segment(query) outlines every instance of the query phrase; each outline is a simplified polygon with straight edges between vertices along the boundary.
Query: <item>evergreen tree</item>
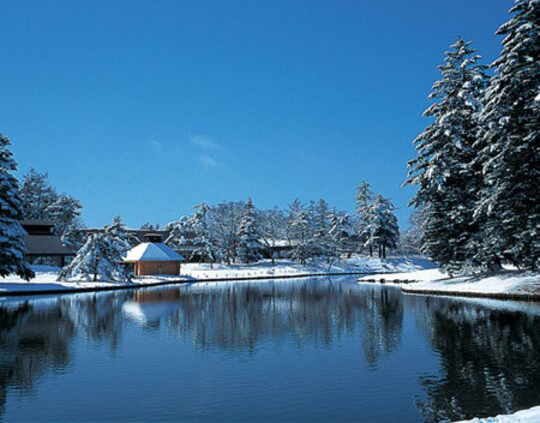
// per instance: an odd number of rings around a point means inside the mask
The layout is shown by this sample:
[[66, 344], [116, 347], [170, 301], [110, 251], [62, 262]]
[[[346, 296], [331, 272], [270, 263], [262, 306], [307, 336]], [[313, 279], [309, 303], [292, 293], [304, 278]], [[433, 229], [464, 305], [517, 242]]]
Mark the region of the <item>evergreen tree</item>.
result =
[[62, 269], [59, 276], [58, 280], [68, 280], [81, 278], [86, 280], [119, 281], [131, 281], [132, 275], [127, 266], [120, 264], [128, 251], [132, 246], [130, 239], [120, 218], [116, 217], [111, 225], [105, 227], [104, 231], [89, 235], [81, 248], [80, 248], [72, 262]]
[[191, 223], [190, 219], [186, 216], [181, 216], [178, 221], [172, 222], [167, 225], [167, 230], [169, 230], [169, 235], [165, 242], [167, 245], [176, 250], [182, 251], [185, 250], [188, 245], [190, 245], [190, 236], [192, 232]]
[[83, 226], [79, 219], [76, 219], [69, 224], [69, 225], [63, 232], [61, 239], [64, 246], [69, 249], [73, 251], [77, 251], [83, 246], [86, 241], [86, 236], [82, 229], [83, 229]]
[[373, 200], [374, 195], [370, 188], [370, 184], [365, 181], [361, 181], [357, 189], [355, 209], [355, 215], [356, 219], [355, 226], [356, 231], [359, 241], [359, 249], [362, 250], [366, 245], [368, 248], [371, 256], [373, 252], [373, 246], [367, 242], [369, 235], [367, 228], [368, 223], [367, 218], [369, 207]]
[[73, 197], [65, 194], [61, 194], [46, 208], [45, 215], [53, 222], [55, 226], [54, 230], [57, 235], [62, 235], [67, 228], [80, 216], [82, 207], [81, 203]]
[[212, 264], [217, 261], [219, 251], [216, 245], [211, 228], [210, 216], [211, 214], [211, 208], [206, 203], [202, 203], [194, 207], [196, 211], [190, 220], [190, 225], [193, 229], [195, 233], [195, 237], [193, 241], [194, 245], [194, 249], [191, 258], [198, 257], [200, 262], [207, 260]]
[[287, 220], [284, 212], [277, 207], [272, 209], [260, 211], [259, 216], [260, 227], [262, 238], [261, 238], [264, 245], [271, 255], [272, 264], [275, 264], [275, 258], [274, 249], [281, 240], [285, 239], [286, 233]]
[[475, 160], [477, 153], [476, 143], [480, 127], [478, 117], [482, 107], [480, 101], [488, 81], [485, 71], [485, 66], [478, 64], [480, 58], [471, 47], [471, 43], [458, 39], [446, 54], [445, 64], [438, 67], [443, 77], [433, 85], [433, 91], [428, 98], [437, 99], [423, 114], [434, 118], [434, 122], [425, 129], [414, 141], [418, 156], [409, 163], [409, 175], [405, 183], [419, 188], [411, 204], [426, 211], [425, 231], [422, 240], [422, 249], [439, 265], [450, 272], [462, 271], [475, 264], [478, 245], [481, 239], [482, 226], [480, 221], [474, 218], [474, 209], [478, 194], [484, 183], [480, 169]]
[[24, 241], [23, 237], [25, 233], [19, 222], [22, 217], [22, 204], [18, 188], [18, 183], [16, 178], [11, 174], [18, 168], [10, 148], [10, 141], [0, 133], [0, 249], [0, 276], [4, 277], [12, 274], [16, 274], [26, 280], [33, 278], [34, 274], [24, 257], [25, 251]]
[[257, 223], [255, 211], [252, 200], [250, 197], [246, 204], [245, 211], [240, 224], [238, 234], [240, 241], [238, 249], [238, 252], [240, 260], [245, 263], [249, 263], [257, 261], [262, 258], [261, 251], [263, 247], [260, 241], [261, 236], [259, 228]]
[[371, 248], [377, 248], [379, 257], [386, 258], [388, 250], [397, 248], [399, 237], [399, 228], [397, 223], [397, 219], [393, 212], [395, 208], [389, 199], [384, 198], [382, 195], [376, 195], [366, 211], [366, 223], [365, 232], [366, 236], [365, 245]]
[[401, 250], [405, 253], [421, 254], [421, 240], [423, 236], [426, 217], [425, 211], [417, 208], [415, 208], [411, 214], [409, 221], [410, 227], [402, 234], [401, 241]]
[[288, 230], [292, 237], [292, 260], [299, 261], [303, 265], [305, 265], [308, 258], [312, 257], [313, 253], [312, 225], [309, 214], [306, 210], [296, 210], [289, 220], [288, 225], [289, 226]]
[[53, 187], [48, 184], [48, 173], [39, 173], [32, 167], [29, 172], [23, 176], [23, 180], [20, 191], [23, 204], [23, 218], [27, 220], [43, 220], [48, 219], [48, 209], [57, 200], [57, 195]]
[[23, 176], [23, 180], [20, 191], [23, 208], [23, 219], [28, 220], [47, 220], [54, 224], [56, 234], [61, 235], [74, 221], [80, 217], [82, 206], [80, 202], [72, 196], [65, 194], [58, 194], [54, 188], [48, 183], [48, 173], [39, 173], [32, 167], [29, 172]]
[[520, 267], [539, 270], [540, 266], [540, 2], [533, 0], [517, 0], [510, 12], [514, 15], [509, 21], [501, 26], [497, 33], [504, 36], [503, 47], [500, 57], [493, 63], [495, 74], [485, 96], [485, 108], [480, 116], [485, 128], [483, 137], [478, 143], [482, 149], [478, 162], [482, 163], [487, 187], [482, 192], [476, 214], [485, 218], [485, 243], [480, 257], [487, 265], [502, 260], [511, 262]]
[[310, 218], [312, 222], [311, 227], [311, 235], [313, 247], [312, 252], [313, 256], [325, 257], [329, 258], [334, 256], [335, 252], [333, 248], [333, 241], [330, 234], [330, 222], [329, 220], [331, 216], [330, 208], [326, 200], [320, 199], [317, 203], [313, 203], [312, 210], [310, 214]]
[[346, 253], [348, 250], [348, 243], [351, 233], [349, 218], [348, 214], [342, 213], [338, 213], [335, 209], [330, 214], [329, 218], [330, 222], [329, 236], [330, 240], [330, 256], [334, 259], [340, 260], [342, 254]]

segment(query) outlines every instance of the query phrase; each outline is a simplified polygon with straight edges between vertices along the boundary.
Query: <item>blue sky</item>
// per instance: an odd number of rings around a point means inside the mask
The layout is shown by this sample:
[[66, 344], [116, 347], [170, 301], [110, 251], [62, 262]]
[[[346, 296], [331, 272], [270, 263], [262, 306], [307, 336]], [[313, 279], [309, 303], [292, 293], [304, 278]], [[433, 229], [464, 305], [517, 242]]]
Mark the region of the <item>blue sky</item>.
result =
[[85, 205], [83, 218], [89, 226], [104, 225], [119, 213], [131, 227], [146, 221], [165, 223], [191, 211], [192, 206], [202, 201], [209, 203], [252, 197], [257, 207], [285, 206], [296, 197], [306, 200], [323, 197], [341, 210], [353, 210], [355, 187], [362, 178], [371, 183], [375, 191], [390, 197], [399, 208], [400, 225], [405, 226], [409, 211], [406, 205], [414, 190], [400, 187], [406, 175], [406, 163], [414, 154], [412, 140], [429, 122], [421, 116], [445, 49], [459, 36], [471, 41], [488, 62], [499, 54], [501, 38], [493, 34], [506, 19], [511, 2], [503, 0], [385, 1], [307, 0], [237, 1], [166, 1], [33, 1], [20, 0], [0, 3], [0, 55], [3, 64], [0, 79], [0, 131], [11, 139], [21, 175], [31, 167], [47, 172], [57, 190], [77, 196]]

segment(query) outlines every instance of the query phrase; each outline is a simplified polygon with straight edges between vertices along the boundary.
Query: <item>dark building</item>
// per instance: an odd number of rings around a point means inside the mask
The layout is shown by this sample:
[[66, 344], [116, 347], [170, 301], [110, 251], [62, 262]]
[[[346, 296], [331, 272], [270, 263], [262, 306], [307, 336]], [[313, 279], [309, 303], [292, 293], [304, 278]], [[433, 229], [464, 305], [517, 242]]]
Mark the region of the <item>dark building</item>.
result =
[[[169, 231], [165, 230], [159, 230], [137, 229], [126, 229], [126, 232], [135, 237], [139, 239], [140, 243], [148, 242], [157, 243], [162, 243], [167, 239], [169, 235]], [[89, 229], [83, 229], [83, 232], [87, 235], [95, 234], [96, 233], [100, 233], [104, 231], [102, 228], [91, 228]]]
[[48, 221], [38, 220], [27, 220], [20, 222], [26, 233], [24, 239], [26, 250], [26, 257], [29, 263], [62, 267], [74, 257], [75, 253], [64, 246], [59, 236], [53, 233], [54, 225]]

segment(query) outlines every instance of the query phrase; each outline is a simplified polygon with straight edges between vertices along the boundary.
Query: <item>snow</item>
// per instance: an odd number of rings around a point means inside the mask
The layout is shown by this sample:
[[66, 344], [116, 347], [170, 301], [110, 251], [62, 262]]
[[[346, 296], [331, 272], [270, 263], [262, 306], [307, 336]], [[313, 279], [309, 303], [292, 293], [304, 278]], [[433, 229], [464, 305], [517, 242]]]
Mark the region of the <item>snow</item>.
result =
[[112, 288], [120, 286], [132, 286], [134, 287], [166, 282], [169, 281], [187, 279], [180, 276], [166, 277], [168, 276], [158, 276], [139, 278], [135, 279], [131, 282], [115, 281], [88, 281], [84, 280], [68, 281], [57, 281], [60, 270], [58, 267], [46, 266], [35, 266], [31, 266], [35, 273], [35, 278], [27, 281], [15, 275], [10, 275], [3, 279], [0, 279], [0, 294], [7, 292], [18, 292], [47, 291], [78, 290], [92, 288]]
[[375, 274], [359, 278], [358, 280], [362, 282], [382, 281], [387, 282], [407, 282], [434, 281], [448, 278], [447, 274], [436, 268], [431, 269], [425, 269], [400, 273], [382, 274]]
[[298, 263], [287, 260], [276, 260], [273, 266], [271, 260], [263, 260], [251, 265], [241, 265], [211, 264], [204, 263], [200, 264], [190, 263], [182, 265], [181, 274], [198, 279], [228, 278], [232, 279], [237, 278], [275, 276], [292, 276], [306, 274], [351, 273], [369, 273], [394, 272], [399, 271], [410, 272], [435, 266], [430, 261], [422, 257], [410, 256], [404, 257], [395, 257], [384, 259], [365, 257], [357, 257], [337, 262], [329, 267], [327, 262], [310, 261], [304, 266]]
[[87, 281], [83, 280], [69, 281], [56, 281], [61, 268], [46, 266], [31, 266], [37, 277], [28, 282], [15, 275], [10, 275], [4, 279], [0, 279], [0, 294], [10, 292], [27, 292], [49, 290], [76, 290], [92, 288], [110, 288], [126, 286], [134, 287], [173, 282], [193, 282], [197, 280], [220, 279], [234, 280], [240, 278], [275, 278], [319, 274], [352, 273], [370, 273], [415, 271], [419, 269], [433, 267], [432, 263], [425, 258], [412, 256], [394, 257], [383, 260], [377, 258], [361, 257], [355, 257], [333, 265], [329, 268], [328, 264], [324, 262], [310, 262], [305, 266], [286, 260], [276, 261], [273, 266], [270, 260], [265, 260], [249, 265], [235, 265], [215, 264], [211, 267], [207, 262], [202, 264], [190, 263], [181, 266], [181, 275], [158, 275], [135, 277], [132, 282], [114, 281]]
[[540, 406], [536, 406], [529, 409], [519, 411], [513, 414], [509, 415], [499, 415], [495, 417], [481, 418], [475, 418], [471, 420], [465, 421], [455, 422], [458, 423], [531, 423], [540, 421]]
[[124, 260], [125, 262], [144, 261], [183, 261], [183, 257], [179, 254], [163, 243], [150, 243], [142, 243], [136, 246], [127, 252]]
[[409, 293], [446, 293], [470, 295], [493, 295], [526, 297], [531, 296], [540, 296], [540, 273], [506, 270], [496, 275], [466, 276], [451, 278], [443, 272], [437, 269], [430, 269], [407, 273], [375, 275], [359, 278], [360, 282], [384, 280], [394, 282], [405, 282], [418, 281], [403, 286], [402, 291]]

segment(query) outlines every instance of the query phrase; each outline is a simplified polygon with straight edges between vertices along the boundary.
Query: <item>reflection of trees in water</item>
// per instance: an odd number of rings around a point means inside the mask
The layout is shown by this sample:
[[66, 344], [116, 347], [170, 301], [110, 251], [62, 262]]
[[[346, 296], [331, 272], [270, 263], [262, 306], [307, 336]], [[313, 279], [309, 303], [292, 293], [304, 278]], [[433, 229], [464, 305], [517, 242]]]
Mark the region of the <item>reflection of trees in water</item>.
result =
[[83, 336], [108, 343], [112, 350], [116, 349], [121, 335], [122, 318], [120, 310], [121, 300], [118, 295], [86, 295], [81, 297], [75, 296], [60, 297], [49, 302], [41, 303], [24, 302], [11, 305], [0, 306], [0, 415], [2, 414], [7, 392], [12, 386], [23, 391], [31, 389], [36, 378], [49, 371], [66, 368], [72, 360], [71, 343], [76, 333]]
[[71, 321], [65, 318], [59, 307], [36, 310], [27, 303], [23, 303], [14, 309], [0, 308], [0, 400], [3, 410], [7, 392], [11, 385], [23, 390], [31, 389], [36, 376], [44, 373], [51, 369], [58, 369], [63, 368], [70, 362], [69, 339], [73, 336], [74, 327]]
[[417, 402], [426, 421], [450, 421], [482, 415], [493, 415], [510, 412], [537, 405], [540, 401], [540, 317], [519, 312], [486, 308], [473, 303], [465, 303], [447, 299], [414, 297], [407, 300], [416, 303], [418, 312], [417, 317], [420, 326], [425, 329], [429, 340], [436, 352], [440, 355], [441, 365], [440, 375], [426, 375], [421, 377], [420, 382], [427, 394], [427, 399]]
[[198, 291], [196, 289], [179, 299], [180, 306], [178, 311], [170, 321], [170, 327], [185, 335], [189, 335], [202, 348], [211, 346], [253, 349], [258, 340], [270, 338], [277, 342], [288, 336], [301, 346], [306, 340], [328, 346], [343, 334], [355, 332], [361, 322], [363, 328], [362, 341], [367, 360], [374, 365], [380, 354], [388, 352], [399, 343], [403, 313], [399, 291], [376, 287], [359, 289], [358, 285], [335, 283], [330, 281], [312, 280], [301, 283], [264, 283], [231, 285]]
[[403, 309], [401, 292], [396, 289], [375, 289], [364, 293], [365, 309], [361, 315], [363, 324], [362, 342], [365, 358], [368, 364], [375, 366], [379, 356], [389, 353], [399, 345], [401, 338], [403, 315]]
[[217, 285], [213, 288], [202, 285], [110, 293], [61, 296], [44, 301], [10, 302], [0, 306], [0, 405], [1, 415], [7, 392], [14, 388], [24, 390], [31, 389], [36, 379], [51, 370], [67, 368], [72, 362], [71, 342], [77, 336], [107, 345], [113, 354], [119, 347], [123, 331], [126, 304], [135, 305], [138, 312], [145, 314], [139, 322], [146, 329], [163, 327], [189, 338], [201, 348], [239, 349], [251, 351], [268, 339], [278, 343], [292, 340], [301, 349], [306, 343], [329, 347], [342, 336], [360, 332], [364, 352], [369, 363], [375, 364], [379, 356], [392, 350], [399, 342], [402, 323], [403, 309], [399, 291], [317, 279], [292, 282], [261, 282], [254, 284], [229, 284]]

